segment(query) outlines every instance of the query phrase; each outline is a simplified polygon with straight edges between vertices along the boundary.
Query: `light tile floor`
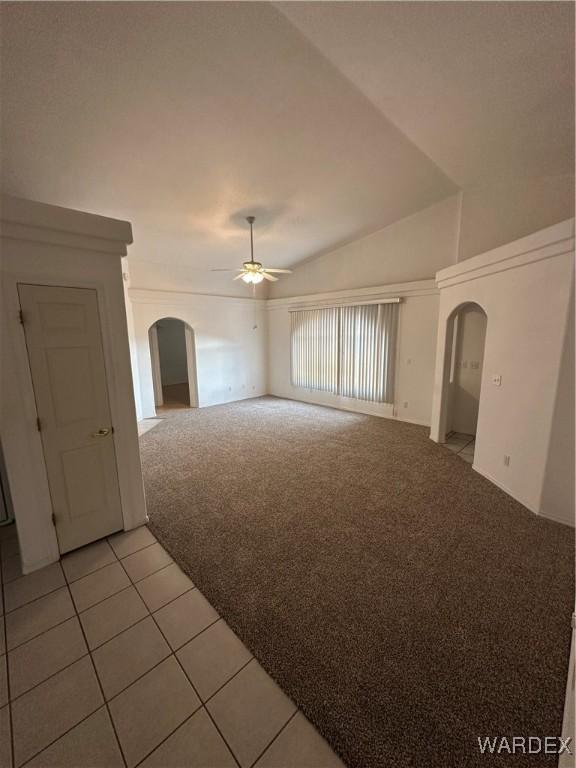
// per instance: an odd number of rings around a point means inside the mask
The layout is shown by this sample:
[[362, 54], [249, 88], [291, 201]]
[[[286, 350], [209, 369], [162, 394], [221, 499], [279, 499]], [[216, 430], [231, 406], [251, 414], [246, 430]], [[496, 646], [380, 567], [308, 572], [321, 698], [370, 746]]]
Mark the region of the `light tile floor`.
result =
[[294, 704], [273, 681], [146, 527], [110, 537], [65, 556], [61, 562], [24, 577], [21, 573], [14, 525], [0, 529], [0, 556], [2, 588], [0, 592], [0, 768], [19, 768], [23, 766], [70, 768], [229, 768], [341, 768], [343, 763]]
[[443, 445], [447, 448], [455, 453], [462, 459], [471, 465], [474, 459], [475, 443], [475, 436], [462, 433], [452, 432], [447, 435], [446, 441]]

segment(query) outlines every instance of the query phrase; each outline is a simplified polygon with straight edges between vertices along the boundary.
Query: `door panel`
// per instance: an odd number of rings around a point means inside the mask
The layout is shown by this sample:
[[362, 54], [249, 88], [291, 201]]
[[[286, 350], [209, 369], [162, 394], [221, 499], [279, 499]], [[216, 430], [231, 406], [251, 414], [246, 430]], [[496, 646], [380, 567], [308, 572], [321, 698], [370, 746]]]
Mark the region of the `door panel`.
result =
[[24, 321], [24, 328], [50, 490], [60, 551], [64, 553], [121, 529], [123, 525], [114, 443], [96, 290], [19, 284], [18, 288]]

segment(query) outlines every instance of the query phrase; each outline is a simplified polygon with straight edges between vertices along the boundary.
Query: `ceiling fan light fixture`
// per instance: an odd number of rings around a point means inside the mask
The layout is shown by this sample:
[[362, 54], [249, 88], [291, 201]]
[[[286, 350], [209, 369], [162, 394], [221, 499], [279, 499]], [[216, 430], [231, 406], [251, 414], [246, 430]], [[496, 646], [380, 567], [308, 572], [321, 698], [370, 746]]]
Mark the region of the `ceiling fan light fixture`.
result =
[[255, 220], [255, 216], [248, 216], [246, 219], [250, 227], [250, 260], [243, 263], [242, 269], [231, 270], [225, 269], [216, 269], [212, 271], [230, 271], [239, 273], [232, 279], [236, 281], [240, 279], [247, 284], [255, 285], [260, 283], [264, 280], [276, 282], [279, 278], [270, 273], [290, 273], [292, 270], [277, 268], [265, 269], [261, 263], [254, 260], [253, 225]]
[[241, 278], [245, 283], [250, 284], [257, 284], [263, 281], [264, 279], [263, 275], [259, 272], [251, 271], [243, 274]]

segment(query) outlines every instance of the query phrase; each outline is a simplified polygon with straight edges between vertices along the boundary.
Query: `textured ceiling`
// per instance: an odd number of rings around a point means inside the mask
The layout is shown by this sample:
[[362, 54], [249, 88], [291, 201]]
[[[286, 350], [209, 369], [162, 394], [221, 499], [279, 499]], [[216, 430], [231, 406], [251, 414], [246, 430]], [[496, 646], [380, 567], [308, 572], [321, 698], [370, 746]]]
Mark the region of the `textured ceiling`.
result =
[[293, 3], [276, 6], [265, 3], [27, 3], [2, 3], [2, 183], [5, 192], [130, 220], [136, 237], [130, 253], [134, 265], [152, 264], [160, 280], [160, 265], [171, 265], [180, 283], [192, 281], [201, 290], [243, 290], [225, 275], [209, 273], [210, 267], [234, 267], [247, 257], [248, 238], [243, 216], [256, 212], [256, 257], [272, 266], [287, 266], [389, 224], [487, 176], [568, 172], [571, 168], [571, 119], [572, 98], [570, 3]]
[[303, 33], [382, 112], [462, 187], [514, 178], [572, 173], [574, 165], [574, 4], [570, 2], [295, 2], [275, 4]]

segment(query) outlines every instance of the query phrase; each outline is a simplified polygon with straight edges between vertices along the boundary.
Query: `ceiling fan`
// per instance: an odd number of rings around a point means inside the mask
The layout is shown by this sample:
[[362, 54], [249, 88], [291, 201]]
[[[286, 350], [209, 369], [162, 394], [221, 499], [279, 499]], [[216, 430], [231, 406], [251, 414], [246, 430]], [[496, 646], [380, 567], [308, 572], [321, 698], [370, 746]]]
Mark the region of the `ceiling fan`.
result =
[[243, 263], [243, 268], [234, 270], [228, 269], [214, 269], [210, 271], [239, 272], [239, 274], [232, 279], [236, 280], [241, 279], [248, 284], [256, 284], [261, 282], [265, 279], [269, 281], [278, 281], [278, 278], [273, 276], [271, 273], [291, 273], [293, 270], [286, 269], [264, 268], [262, 264], [254, 260], [253, 235], [253, 225], [255, 220], [255, 216], [248, 216], [246, 219], [250, 226], [251, 260]]

